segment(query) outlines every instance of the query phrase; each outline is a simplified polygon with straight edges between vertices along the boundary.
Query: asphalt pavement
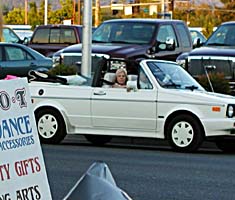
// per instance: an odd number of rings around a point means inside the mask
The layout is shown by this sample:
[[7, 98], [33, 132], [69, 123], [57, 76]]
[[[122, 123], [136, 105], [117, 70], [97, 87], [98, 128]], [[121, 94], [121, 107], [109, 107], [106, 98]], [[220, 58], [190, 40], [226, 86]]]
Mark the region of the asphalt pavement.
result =
[[[166, 140], [157, 139], [145, 138], [124, 137], [123, 137], [113, 137], [111, 141], [105, 145], [115, 145], [134, 146], [142, 146], [146, 148], [150, 148], [159, 147], [168, 149], [172, 149], [171, 148]], [[75, 135], [67, 135], [63, 142], [64, 143], [75, 143], [90, 144], [83, 135], [77, 135], [73, 134]], [[200, 149], [208, 150], [212, 150], [211, 149], [220, 151], [216, 146], [214, 142], [206, 141], [204, 141], [201, 146]]]

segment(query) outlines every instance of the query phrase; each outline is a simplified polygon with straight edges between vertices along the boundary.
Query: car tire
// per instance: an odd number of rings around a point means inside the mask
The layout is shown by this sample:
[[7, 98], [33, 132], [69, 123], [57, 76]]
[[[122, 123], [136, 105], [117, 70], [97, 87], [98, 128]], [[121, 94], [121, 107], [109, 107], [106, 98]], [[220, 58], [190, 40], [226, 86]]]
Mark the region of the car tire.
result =
[[112, 137], [111, 136], [99, 135], [85, 135], [85, 137], [87, 140], [88, 141], [95, 145], [96, 145], [100, 146], [105, 144], [111, 141]]
[[168, 125], [166, 131], [168, 140], [171, 147], [177, 151], [186, 152], [193, 152], [197, 150], [200, 146], [203, 141], [203, 135], [204, 137], [203, 131], [197, 119], [196, 120], [193, 116], [184, 114], [185, 115], [179, 115], [172, 119]]
[[217, 147], [221, 150], [226, 153], [235, 153], [235, 140], [229, 140], [221, 139], [223, 140], [219, 140], [215, 142]]
[[36, 113], [35, 115], [37, 127], [40, 140], [42, 143], [53, 144], [57, 144], [61, 142], [64, 138], [66, 136], [66, 132], [65, 125], [64, 121], [61, 115], [58, 111], [51, 109], [42, 109], [37, 112]]

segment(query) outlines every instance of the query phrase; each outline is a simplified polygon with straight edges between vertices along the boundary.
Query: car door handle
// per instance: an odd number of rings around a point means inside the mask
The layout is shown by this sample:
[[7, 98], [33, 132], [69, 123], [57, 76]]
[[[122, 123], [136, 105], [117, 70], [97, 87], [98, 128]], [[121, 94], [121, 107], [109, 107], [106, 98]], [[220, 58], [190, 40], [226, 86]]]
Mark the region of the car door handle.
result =
[[97, 95], [106, 95], [106, 92], [101, 90], [100, 91], [96, 91], [92, 94]]

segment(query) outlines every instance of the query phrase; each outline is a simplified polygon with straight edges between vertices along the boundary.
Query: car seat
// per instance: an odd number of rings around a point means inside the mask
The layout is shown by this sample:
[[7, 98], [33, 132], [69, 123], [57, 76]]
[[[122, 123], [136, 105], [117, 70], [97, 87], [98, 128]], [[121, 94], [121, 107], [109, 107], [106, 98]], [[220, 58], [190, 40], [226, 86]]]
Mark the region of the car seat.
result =
[[115, 83], [116, 75], [115, 73], [111, 72], [106, 72], [104, 75], [103, 81], [104, 79], [102, 87], [107, 88], [113, 87], [112, 86], [112, 82], [114, 84]]

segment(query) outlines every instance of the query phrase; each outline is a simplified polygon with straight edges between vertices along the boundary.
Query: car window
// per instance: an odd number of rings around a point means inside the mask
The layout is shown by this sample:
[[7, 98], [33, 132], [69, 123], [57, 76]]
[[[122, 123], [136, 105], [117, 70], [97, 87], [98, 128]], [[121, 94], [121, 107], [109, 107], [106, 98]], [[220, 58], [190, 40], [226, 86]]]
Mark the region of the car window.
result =
[[49, 43], [60, 43], [60, 29], [51, 29], [50, 32]]
[[214, 33], [210, 36], [206, 43], [206, 45], [235, 45], [235, 37], [234, 39], [235, 32], [234, 34], [235, 26], [233, 25], [223, 25], [219, 27], [218, 27]]
[[32, 43], [48, 43], [49, 39], [49, 29], [37, 29], [33, 37]]
[[185, 26], [182, 24], [178, 24], [176, 25], [178, 30], [179, 30], [179, 34], [181, 42], [182, 42], [182, 46], [188, 48], [186, 47], [191, 47], [190, 37], [189, 39], [187, 32], [188, 34], [188, 30], [186, 30]]
[[61, 34], [60, 43], [69, 43], [73, 44], [76, 43], [76, 38], [74, 29], [63, 28], [62, 30], [61, 28]]
[[157, 36], [157, 38], [156, 38], [158, 42], [165, 43], [167, 39], [168, 37], [169, 39], [169, 37], [174, 39], [175, 41], [176, 47], [178, 47], [178, 42], [176, 36], [176, 35], [172, 26], [173, 25], [161, 25], [159, 28]]
[[172, 64], [164, 63], [165, 62], [159, 63], [151, 61], [150, 61], [146, 63], [157, 81], [162, 87], [170, 89], [176, 89], [174, 88], [183, 89], [188, 89], [192, 88], [200, 90], [204, 90], [198, 82], [193, 78], [181, 67], [173, 63]]
[[101, 26], [94, 31], [96, 32], [94, 32], [92, 40], [97, 41], [103, 42], [107, 42], [109, 41], [112, 25], [113, 24], [107, 24], [103, 23], [105, 24], [101, 24]]
[[22, 49], [18, 47], [16, 47], [6, 46], [5, 48], [6, 60], [9, 61], [17, 61], [22, 60], [20, 61], [25, 60], [31, 60], [33, 59], [32, 56], [30, 56], [27, 52]]
[[5, 27], [3, 29], [3, 41], [5, 42], [9, 42], [18, 43], [20, 39], [16, 34], [17, 33], [13, 33], [15, 32], [9, 28]]
[[105, 23], [95, 30], [93, 34], [93, 42], [104, 42], [121, 43], [140, 44], [149, 44], [153, 36], [153, 34], [155, 30], [155, 24], [139, 23], [133, 22], [135, 23], [126, 22], [128, 23], [120, 23], [122, 24], [114, 23]]

